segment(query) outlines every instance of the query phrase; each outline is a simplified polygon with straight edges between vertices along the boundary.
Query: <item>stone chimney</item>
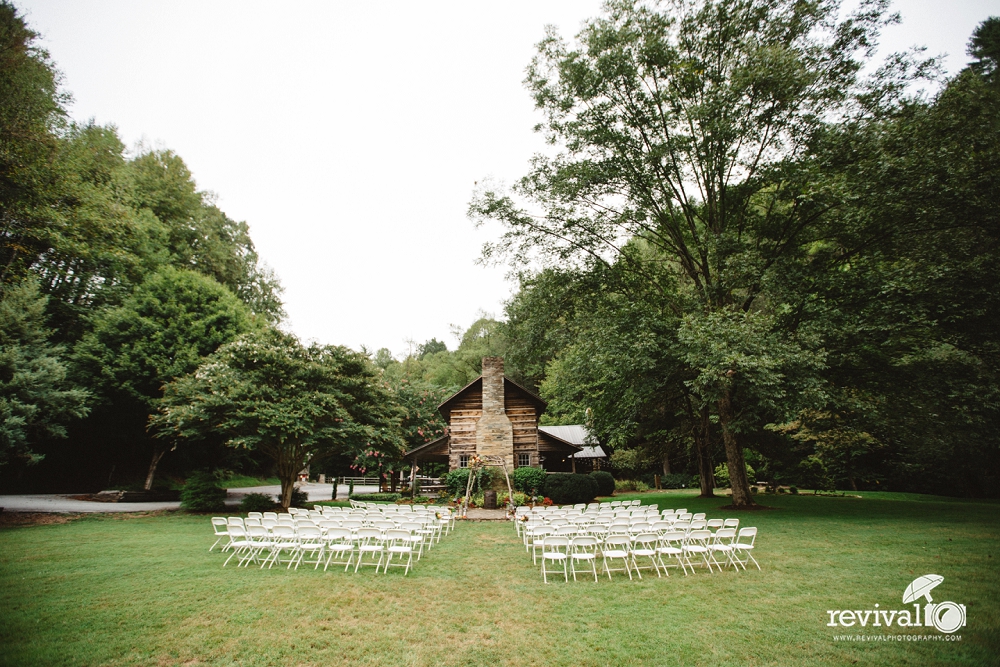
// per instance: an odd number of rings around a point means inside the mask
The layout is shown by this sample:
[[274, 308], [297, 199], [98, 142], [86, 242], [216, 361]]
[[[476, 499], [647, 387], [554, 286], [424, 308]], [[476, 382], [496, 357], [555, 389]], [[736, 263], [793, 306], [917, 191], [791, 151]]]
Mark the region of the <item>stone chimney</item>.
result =
[[485, 357], [482, 361], [482, 415], [476, 425], [476, 449], [478, 455], [502, 456], [506, 458], [508, 466], [513, 467], [513, 431], [511, 423], [505, 412], [503, 357]]

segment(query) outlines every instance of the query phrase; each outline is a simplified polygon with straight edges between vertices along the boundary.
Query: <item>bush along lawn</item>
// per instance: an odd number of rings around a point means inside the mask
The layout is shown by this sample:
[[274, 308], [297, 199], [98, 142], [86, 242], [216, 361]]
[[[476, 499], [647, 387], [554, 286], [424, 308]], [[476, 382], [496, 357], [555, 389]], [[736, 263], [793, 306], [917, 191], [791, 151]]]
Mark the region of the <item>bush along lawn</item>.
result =
[[[751, 665], [996, 665], [1000, 641], [1000, 585], [996, 576], [1000, 527], [997, 503], [882, 497], [836, 498], [809, 495], [765, 497], [775, 509], [740, 513], [741, 525], [759, 527], [757, 556], [763, 571], [681, 574], [630, 581], [624, 576], [545, 584], [508, 522], [460, 522], [454, 534], [426, 553], [410, 574], [330, 571], [221, 567], [226, 555], [207, 550], [214, 540], [208, 515], [91, 516], [63, 524], [0, 529], [1, 663], [8, 665], [171, 665], [175, 664], [308, 665]], [[905, 587], [926, 573], [944, 577], [933, 591], [933, 601], [965, 604], [968, 624], [950, 636], [954, 641], [877, 639], [872, 636], [943, 635], [933, 628], [828, 627], [829, 611], [913, 608], [901, 602]], [[718, 508], [728, 501], [672, 492], [639, 494], [642, 501], [723, 518], [732, 514]], [[846, 636], [866, 635], [867, 641], [845, 641]]]

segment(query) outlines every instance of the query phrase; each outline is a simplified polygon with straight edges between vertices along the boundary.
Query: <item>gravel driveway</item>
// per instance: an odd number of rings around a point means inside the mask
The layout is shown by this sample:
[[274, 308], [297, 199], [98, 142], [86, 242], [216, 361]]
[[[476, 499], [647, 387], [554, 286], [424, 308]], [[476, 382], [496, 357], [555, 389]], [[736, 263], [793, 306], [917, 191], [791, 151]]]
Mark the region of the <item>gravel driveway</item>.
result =
[[[0, 495], [0, 506], [4, 511], [19, 512], [86, 513], [125, 512], [138, 512], [162, 510], [179, 508], [179, 502], [143, 502], [115, 503], [79, 500], [72, 498], [72, 494], [30, 494], [26, 495]], [[277, 496], [281, 487], [276, 485], [230, 489], [227, 498], [227, 506], [237, 507], [245, 494], [252, 493], [262, 493]], [[307, 492], [310, 501], [330, 500], [332, 495], [332, 484], [307, 483], [298, 486]], [[377, 492], [377, 486], [355, 486], [355, 493]], [[339, 485], [338, 490], [338, 500], [347, 500], [348, 489], [347, 485]]]

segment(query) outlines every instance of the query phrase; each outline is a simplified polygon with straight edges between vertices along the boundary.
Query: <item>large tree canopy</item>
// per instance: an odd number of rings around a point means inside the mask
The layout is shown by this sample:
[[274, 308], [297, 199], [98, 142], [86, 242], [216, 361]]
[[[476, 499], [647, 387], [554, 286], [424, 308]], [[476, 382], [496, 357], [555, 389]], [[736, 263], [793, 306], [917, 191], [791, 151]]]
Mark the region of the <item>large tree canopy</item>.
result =
[[[123, 411], [131, 408], [145, 416], [154, 412], [162, 398], [164, 385], [196, 369], [205, 357], [254, 326], [250, 311], [229, 291], [213, 280], [194, 272], [167, 267], [148, 277], [121, 306], [101, 312], [91, 330], [76, 347], [76, 360], [79, 369], [107, 403]], [[156, 468], [165, 451], [162, 447], [154, 447], [145, 487], [151, 488]], [[140, 432], [132, 436], [140, 443], [149, 441]]]
[[476, 194], [469, 211], [474, 220], [499, 219], [507, 231], [484, 251], [485, 260], [542, 261], [547, 271], [522, 276], [522, 289], [508, 307], [507, 339], [514, 355], [560, 412], [580, 414], [591, 407], [591, 425], [609, 442], [629, 446], [672, 445], [685, 433], [723, 441], [736, 505], [746, 504], [743, 447], [765, 457], [768, 480], [829, 479], [821, 468], [854, 486], [872, 479], [977, 494], [996, 486], [998, 447], [985, 425], [996, 418], [996, 207], [1000, 154], [992, 19], [978, 29], [970, 52], [978, 59], [930, 99], [909, 92], [912, 81], [934, 71], [934, 63], [896, 54], [868, 78], [860, 76], [886, 18], [884, 2], [866, 3], [838, 22], [836, 3], [763, 1], [611, 2], [606, 16], [590, 22], [571, 46], [552, 33], [541, 43], [527, 79], [555, 152], [535, 158], [530, 172], [509, 191], [486, 189]]
[[[475, 220], [497, 219], [508, 228], [499, 242], [485, 247], [486, 259], [509, 257], [520, 263], [535, 256], [553, 262], [618, 264], [643, 277], [689, 332], [683, 359], [698, 376], [686, 384], [693, 398], [720, 420], [736, 506], [752, 505], [739, 437], [749, 415], [760, 416], [761, 382], [777, 388], [789, 377], [817, 368], [804, 339], [781, 342], [798, 350], [778, 363], [749, 366], [701, 342], [719, 335], [761, 351], [776, 344], [782, 303], [767, 298], [770, 279], [804, 256], [810, 244], [824, 234], [825, 217], [844, 197], [834, 181], [822, 178], [813, 159], [815, 143], [831, 124], [884, 114], [910, 73], [905, 57], [869, 80], [859, 76], [885, 18], [885, 2], [865, 2], [848, 18], [838, 21], [836, 3], [781, 0], [695, 1], [608, 2], [606, 16], [590, 21], [572, 45], [550, 32], [528, 71], [527, 84], [546, 119], [541, 128], [559, 153], [535, 158], [531, 171], [508, 193], [487, 189], [477, 194], [469, 209]], [[639, 237], [656, 252], [629, 252], [629, 241]], [[792, 401], [779, 408], [790, 415], [803, 406]], [[668, 265], [669, 271], [652, 270], [649, 263]], [[797, 358], [808, 363], [793, 370]]]
[[282, 505], [288, 508], [297, 475], [308, 463], [318, 463], [330, 455], [376, 450], [398, 456], [404, 446], [400, 431], [398, 410], [367, 357], [343, 347], [313, 344], [305, 348], [293, 335], [270, 329], [248, 335], [219, 349], [194, 372], [168, 385], [161, 412], [152, 422], [160, 437], [172, 440], [199, 439], [215, 433], [224, 435], [229, 445], [257, 451], [273, 461], [282, 484]]

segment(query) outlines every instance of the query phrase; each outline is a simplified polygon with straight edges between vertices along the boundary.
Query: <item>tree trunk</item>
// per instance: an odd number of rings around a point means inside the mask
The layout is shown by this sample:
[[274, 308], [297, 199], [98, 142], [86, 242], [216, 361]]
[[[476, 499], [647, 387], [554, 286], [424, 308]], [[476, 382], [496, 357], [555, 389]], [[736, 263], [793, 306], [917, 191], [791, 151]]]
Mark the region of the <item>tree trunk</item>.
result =
[[700, 416], [700, 422], [699, 427], [695, 429], [694, 436], [698, 456], [699, 478], [701, 492], [700, 497], [714, 497], [714, 468], [711, 453], [710, 426], [709, 414], [707, 409], [702, 409]]
[[152, 458], [145, 483], [144, 488], [147, 491], [151, 490], [158, 464], [168, 450], [159, 448], [154, 450]]
[[718, 402], [719, 420], [722, 430], [732, 494], [732, 505], [736, 508], [749, 508], [755, 505], [750, 490], [743, 450], [731, 428], [734, 416], [732, 408], [730, 391], [726, 391]]
[[290, 479], [283, 477], [281, 479], [281, 496], [280, 503], [282, 508], [287, 511], [290, 506], [292, 498], [292, 494], [296, 480], [295, 475]]
[[662, 463], [663, 475], [666, 476], [671, 474], [669, 458], [669, 454], [664, 454], [662, 458]]
[[304, 457], [295, 455], [298, 449], [294, 444], [282, 444], [276, 467], [276, 471], [281, 484], [281, 490], [280, 503], [282, 508], [286, 510], [290, 507], [293, 491], [298, 478], [298, 474], [303, 468], [305, 464]]

